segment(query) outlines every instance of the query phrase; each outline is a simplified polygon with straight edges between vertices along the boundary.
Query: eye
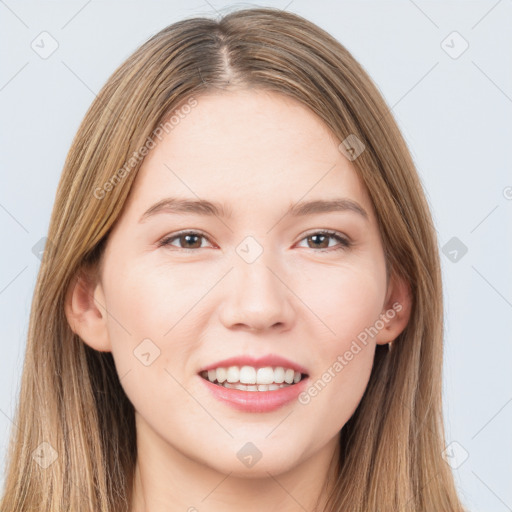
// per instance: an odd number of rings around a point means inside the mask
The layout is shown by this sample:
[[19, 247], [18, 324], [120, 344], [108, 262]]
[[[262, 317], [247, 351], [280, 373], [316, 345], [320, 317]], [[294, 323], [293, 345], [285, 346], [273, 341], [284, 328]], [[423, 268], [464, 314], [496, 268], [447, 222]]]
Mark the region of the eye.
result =
[[[323, 230], [314, 232], [309, 234], [300, 241], [311, 239], [314, 243], [308, 248], [318, 249], [318, 252], [325, 252], [343, 250], [351, 247], [351, 242], [336, 231]], [[200, 239], [208, 240], [206, 236], [200, 232], [194, 231], [184, 231], [165, 238], [158, 243], [158, 247], [168, 246], [187, 251], [193, 251], [196, 249], [204, 248]], [[338, 240], [339, 247], [331, 248], [329, 244], [330, 239]], [[177, 247], [172, 243], [177, 240], [181, 247]]]
[[[309, 246], [309, 248], [315, 248], [320, 250], [317, 252], [325, 252], [343, 250], [347, 249], [351, 246], [351, 242], [336, 231], [322, 230], [323, 231], [313, 232], [309, 234], [304, 238], [300, 241], [311, 239], [313, 242], [313, 246]], [[329, 239], [336, 239], [339, 243], [339, 247], [329, 248]]]
[[198, 249], [202, 248], [201, 239], [207, 239], [202, 233], [193, 231], [187, 231], [185, 232], [177, 233], [161, 240], [158, 244], [159, 247], [164, 246], [169, 246], [176, 247], [171, 243], [175, 240], [179, 240], [177, 241], [185, 245], [181, 247], [177, 247], [186, 250], [191, 250]]

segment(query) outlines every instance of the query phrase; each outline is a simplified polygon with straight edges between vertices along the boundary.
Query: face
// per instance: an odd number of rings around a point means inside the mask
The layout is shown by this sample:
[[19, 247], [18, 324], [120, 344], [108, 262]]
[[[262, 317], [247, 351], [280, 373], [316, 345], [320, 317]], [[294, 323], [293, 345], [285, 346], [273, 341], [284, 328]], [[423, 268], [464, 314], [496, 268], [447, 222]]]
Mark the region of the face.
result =
[[[112, 352], [121, 383], [136, 410], [138, 431], [158, 438], [169, 450], [216, 470], [253, 476], [287, 471], [336, 442], [339, 431], [356, 410], [368, 383], [376, 344], [390, 341], [391, 316], [383, 248], [372, 204], [350, 161], [338, 149], [339, 142], [317, 116], [294, 100], [271, 92], [237, 91], [197, 97], [197, 105], [149, 152], [140, 170], [122, 214], [109, 237], [103, 258], [97, 294], [105, 305], [105, 346], [97, 347]], [[220, 208], [213, 213], [210, 206], [199, 208], [162, 206], [146, 213], [154, 205], [170, 197], [191, 202], [205, 199]], [[305, 202], [340, 200], [335, 210], [297, 208]], [[225, 387], [225, 381], [232, 386], [245, 382], [242, 390]], [[227, 378], [222, 385], [208, 382], [208, 377], [215, 381]]]

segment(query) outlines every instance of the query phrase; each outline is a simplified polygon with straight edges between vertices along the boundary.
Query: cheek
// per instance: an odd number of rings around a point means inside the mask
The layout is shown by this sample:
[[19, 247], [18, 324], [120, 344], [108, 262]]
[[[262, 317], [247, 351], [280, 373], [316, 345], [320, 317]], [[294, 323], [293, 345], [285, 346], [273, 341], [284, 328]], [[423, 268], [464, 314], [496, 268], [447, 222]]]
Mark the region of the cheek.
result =
[[[335, 352], [343, 349], [346, 343], [355, 337], [366, 328], [374, 324], [382, 310], [386, 292], [386, 286], [385, 267], [378, 258], [370, 258], [358, 260], [354, 259], [337, 265], [312, 265], [299, 269], [291, 275], [300, 276], [294, 279], [296, 293], [306, 304], [315, 317], [321, 321], [320, 332], [312, 333], [313, 339], [326, 341], [322, 344], [327, 355], [331, 355]], [[308, 323], [319, 325], [317, 321]]]
[[[377, 261], [374, 266], [346, 267], [335, 270], [331, 268], [325, 270], [324, 286], [317, 288], [318, 294], [308, 294], [308, 304], [328, 328], [317, 334], [310, 332], [310, 337], [315, 340], [314, 360], [315, 374], [310, 376], [310, 384], [298, 401], [304, 406], [306, 414], [317, 415], [325, 420], [326, 436], [334, 435], [349, 419], [357, 407], [365, 391], [372, 369], [375, 350], [375, 325], [381, 313], [386, 291], [385, 273], [380, 273]], [[317, 282], [322, 277], [320, 273], [315, 276]]]
[[172, 382], [170, 375], [165, 371], [179, 368], [183, 372], [189, 371], [190, 355], [196, 351], [199, 338], [194, 330], [194, 322], [197, 318], [191, 308], [205, 291], [197, 284], [187, 282], [183, 273], [162, 272], [159, 268], [149, 268], [132, 264], [123, 268], [110, 269], [109, 279], [105, 285], [108, 313], [108, 330], [117, 371], [128, 395], [135, 405], [145, 402], [153, 395], [153, 400], [161, 393], [162, 383]]
[[177, 337], [176, 332], [186, 330], [182, 327], [195, 315], [191, 310], [205, 292], [206, 285], [199, 278], [195, 279], [180, 269], [176, 270], [156, 266], [138, 264], [136, 262], [111, 272], [107, 290], [108, 302], [108, 308], [112, 313], [112, 319], [109, 323], [112, 329], [113, 340], [114, 346], [118, 338], [125, 339], [128, 330], [130, 338], [133, 343], [144, 338], [150, 338], [163, 347], [171, 342], [179, 341], [182, 337]]
[[[310, 435], [318, 437], [317, 442], [322, 443], [330, 439], [338, 433], [353, 415], [361, 401], [367, 387], [372, 368], [375, 347], [369, 344], [365, 346], [361, 344], [359, 348], [348, 344], [343, 347], [336, 356], [332, 355], [323, 372], [313, 377], [305, 391], [299, 397], [299, 407], [303, 409], [301, 413], [305, 420], [309, 417], [321, 418], [321, 425], [313, 424]], [[350, 361], [346, 356], [350, 353]], [[347, 348], [348, 352], [343, 349]]]

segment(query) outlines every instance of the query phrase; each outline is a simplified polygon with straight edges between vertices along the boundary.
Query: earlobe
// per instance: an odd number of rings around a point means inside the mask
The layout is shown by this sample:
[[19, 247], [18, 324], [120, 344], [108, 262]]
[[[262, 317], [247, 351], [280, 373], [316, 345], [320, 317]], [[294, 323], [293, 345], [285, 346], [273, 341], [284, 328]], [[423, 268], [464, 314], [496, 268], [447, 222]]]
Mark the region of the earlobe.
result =
[[405, 328], [409, 321], [412, 308], [412, 297], [409, 283], [404, 279], [394, 274], [390, 281], [384, 307], [381, 314], [384, 325], [383, 329], [381, 329], [376, 337], [376, 344], [386, 344], [394, 341]]
[[105, 307], [105, 300], [102, 286], [93, 270], [83, 268], [79, 270], [77, 274], [72, 281], [68, 288], [65, 301], [65, 313], [71, 329], [88, 345], [92, 348], [99, 351], [110, 351], [111, 349], [107, 326], [107, 317]]

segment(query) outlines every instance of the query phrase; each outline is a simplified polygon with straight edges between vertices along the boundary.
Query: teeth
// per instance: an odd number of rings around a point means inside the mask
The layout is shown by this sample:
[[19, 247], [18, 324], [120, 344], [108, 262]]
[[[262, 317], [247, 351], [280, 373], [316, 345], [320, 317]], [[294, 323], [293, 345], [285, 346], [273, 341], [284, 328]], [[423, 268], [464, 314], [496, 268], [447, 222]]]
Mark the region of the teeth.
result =
[[240, 383], [245, 384], [256, 384], [257, 380], [256, 376], [256, 372], [255, 368], [248, 366], [243, 366], [240, 370]]
[[234, 389], [246, 391], [251, 391], [255, 392], [260, 391], [271, 391], [286, 387], [290, 385], [285, 383], [281, 384], [274, 384], [266, 385], [262, 384], [256, 385], [247, 385], [239, 383], [233, 384], [234, 383], [223, 382], [222, 386], [230, 389]]
[[216, 370], [216, 378], [219, 383], [223, 383], [227, 378], [227, 370], [224, 368], [219, 368]]
[[239, 381], [240, 371], [239, 373], [239, 368], [236, 366], [232, 366], [227, 369], [227, 382], [230, 383], [234, 383]]
[[276, 382], [278, 384], [283, 383], [285, 380], [285, 369], [282, 367], [276, 367], [274, 371], [274, 382]]
[[287, 369], [285, 372], [285, 376], [284, 381], [289, 384], [292, 384], [294, 380], [294, 371], [291, 369]]
[[210, 381], [231, 389], [238, 389], [252, 391], [269, 391], [278, 389], [285, 386], [298, 383], [302, 377], [301, 373], [288, 368], [278, 367], [265, 367], [257, 369], [251, 366], [232, 366], [227, 368], [210, 369], [201, 373], [202, 376]]
[[257, 383], [260, 384], [270, 384], [275, 381], [274, 380], [274, 372], [272, 368], [273, 367], [266, 367], [262, 368], [257, 369]]

